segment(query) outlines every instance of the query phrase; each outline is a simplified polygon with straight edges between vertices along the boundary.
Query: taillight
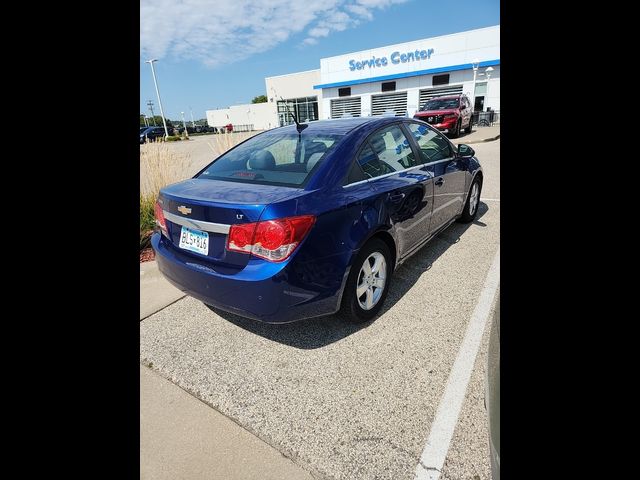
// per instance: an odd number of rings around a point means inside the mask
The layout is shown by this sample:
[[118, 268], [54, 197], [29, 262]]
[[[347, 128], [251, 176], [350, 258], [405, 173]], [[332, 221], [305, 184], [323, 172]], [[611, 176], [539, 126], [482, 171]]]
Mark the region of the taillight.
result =
[[156, 223], [160, 228], [162, 232], [167, 238], [169, 237], [166, 222], [161, 204], [157, 201], [155, 205], [155, 210], [154, 208]]
[[305, 237], [315, 222], [315, 217], [311, 215], [299, 216], [244, 224], [232, 225], [229, 231], [226, 250], [249, 253], [273, 262], [283, 261], [290, 256]]

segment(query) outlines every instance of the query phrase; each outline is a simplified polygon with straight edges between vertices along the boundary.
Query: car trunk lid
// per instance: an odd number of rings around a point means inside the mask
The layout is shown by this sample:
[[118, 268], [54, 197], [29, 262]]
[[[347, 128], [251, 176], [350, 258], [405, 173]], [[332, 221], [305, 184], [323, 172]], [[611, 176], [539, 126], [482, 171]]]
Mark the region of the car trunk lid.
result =
[[[257, 222], [267, 205], [301, 194], [301, 190], [297, 188], [202, 179], [191, 179], [161, 189], [159, 198], [166, 220], [169, 237], [174, 246], [185, 254], [222, 266], [241, 270], [248, 262], [250, 256], [239, 252], [227, 251], [226, 246], [228, 231], [231, 225], [244, 223]], [[207, 241], [206, 248], [198, 232], [206, 232]], [[181, 238], [184, 244], [181, 248]], [[188, 231], [195, 231], [194, 235]]]

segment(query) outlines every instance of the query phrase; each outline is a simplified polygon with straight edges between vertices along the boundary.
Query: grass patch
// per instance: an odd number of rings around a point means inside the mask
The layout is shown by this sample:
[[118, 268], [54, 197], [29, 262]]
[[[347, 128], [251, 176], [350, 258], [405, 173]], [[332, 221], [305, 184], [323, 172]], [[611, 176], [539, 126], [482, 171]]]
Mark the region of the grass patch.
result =
[[149, 239], [155, 225], [154, 208], [160, 189], [165, 186], [185, 179], [191, 176], [189, 155], [184, 153], [177, 153], [167, 144], [160, 142], [142, 144], [140, 151], [140, 250], [149, 247]]

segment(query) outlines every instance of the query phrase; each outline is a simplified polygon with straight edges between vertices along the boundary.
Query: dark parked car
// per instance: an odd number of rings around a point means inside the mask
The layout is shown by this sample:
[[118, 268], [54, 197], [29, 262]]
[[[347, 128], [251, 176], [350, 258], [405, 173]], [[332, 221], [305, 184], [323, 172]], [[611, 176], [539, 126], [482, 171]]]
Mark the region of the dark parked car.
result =
[[155, 210], [158, 229], [151, 239], [160, 271], [179, 289], [209, 305], [239, 315], [271, 323], [283, 323], [342, 311], [356, 323], [372, 319], [382, 308], [394, 269], [454, 221], [471, 222], [477, 214], [484, 174], [471, 146], [454, 146], [443, 134], [421, 121], [395, 117], [358, 117], [314, 122], [298, 127], [291, 125], [259, 133], [220, 156], [191, 179], [162, 188]]
[[498, 297], [491, 330], [489, 342], [487, 369], [487, 379], [485, 391], [485, 403], [488, 417], [489, 431], [490, 456], [492, 476], [492, 480], [500, 480], [500, 298]]
[[154, 141], [158, 138], [163, 138], [165, 134], [164, 127], [152, 126], [154, 127], [146, 127], [148, 128], [140, 127], [140, 145], [148, 141]]
[[463, 95], [453, 95], [451, 96], [442, 96], [429, 99], [414, 116], [414, 118], [425, 121], [439, 130], [446, 130], [452, 138], [457, 138], [464, 127], [466, 133], [472, 132], [472, 111], [471, 104], [467, 96]]

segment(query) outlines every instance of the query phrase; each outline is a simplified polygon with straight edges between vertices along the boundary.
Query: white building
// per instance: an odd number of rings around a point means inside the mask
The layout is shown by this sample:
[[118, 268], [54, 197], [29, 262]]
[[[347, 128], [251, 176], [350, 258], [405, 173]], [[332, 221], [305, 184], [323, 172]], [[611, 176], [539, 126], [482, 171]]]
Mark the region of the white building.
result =
[[[242, 111], [262, 104], [265, 117], [261, 123], [253, 122], [256, 127], [271, 128], [293, 122], [285, 106], [296, 113], [300, 121], [335, 118], [346, 115], [361, 116], [375, 116], [393, 110], [397, 116], [412, 116], [429, 97], [462, 93], [467, 95], [475, 106], [474, 110], [500, 110], [500, 25], [377, 48], [320, 59], [320, 69], [265, 78], [268, 103], [230, 107]], [[229, 115], [228, 121], [219, 126], [233, 123], [230, 112], [218, 114], [219, 110], [207, 111], [208, 124], [219, 127], [218, 115]], [[246, 117], [239, 116], [240, 123], [247, 123]], [[218, 123], [210, 123], [210, 114]]]
[[266, 103], [257, 103], [255, 104], [238, 105], [223, 109], [209, 110], [206, 111], [207, 123], [210, 126], [220, 128], [232, 123], [235, 131], [246, 130], [266, 130], [278, 126], [276, 118], [272, 113], [272, 109], [270, 105]]

